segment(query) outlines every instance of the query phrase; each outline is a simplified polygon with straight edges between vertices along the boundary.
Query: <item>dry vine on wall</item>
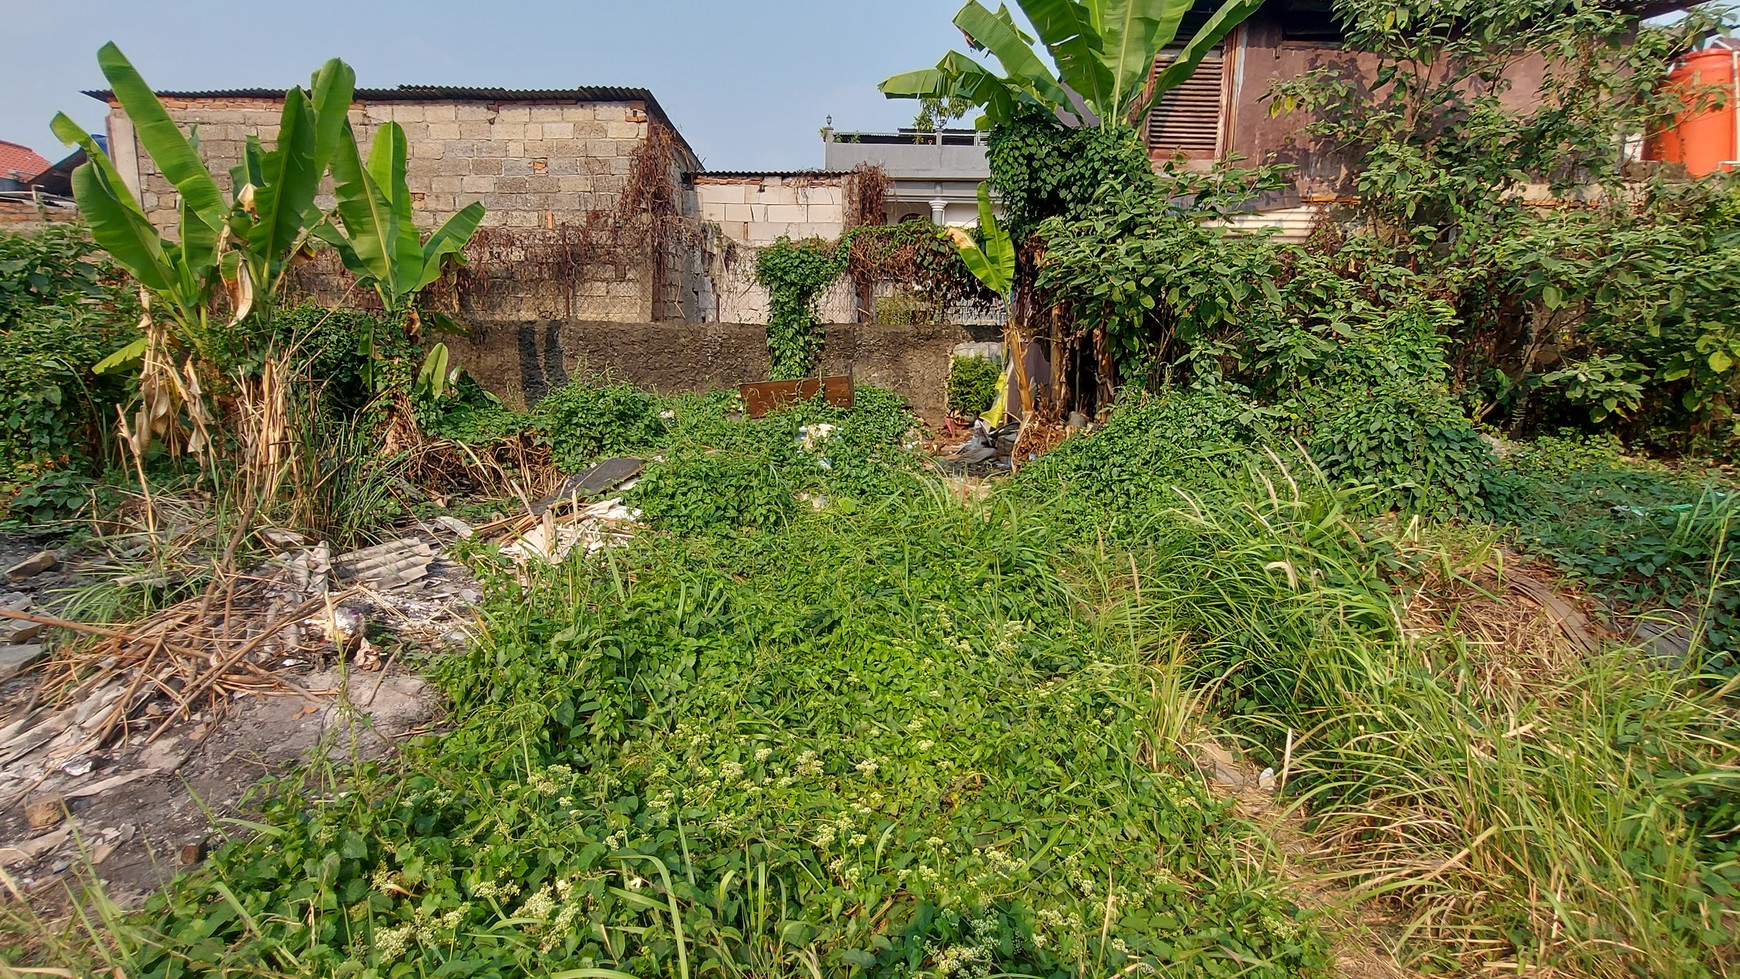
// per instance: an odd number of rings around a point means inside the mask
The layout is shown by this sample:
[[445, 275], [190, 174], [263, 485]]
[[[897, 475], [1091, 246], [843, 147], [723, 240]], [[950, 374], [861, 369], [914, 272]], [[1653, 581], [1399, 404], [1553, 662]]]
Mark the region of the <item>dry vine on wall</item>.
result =
[[[559, 220], [553, 212], [546, 214], [544, 228], [480, 227], [464, 251], [465, 264], [451, 269], [422, 293], [422, 307], [451, 314], [483, 305], [502, 290], [533, 290], [554, 300], [549, 311], [572, 319], [584, 313], [580, 286], [587, 283], [651, 285], [652, 317], [664, 317], [667, 280], [681, 267], [681, 257], [705, 243], [705, 229], [697, 218], [684, 214], [680, 192], [684, 171], [681, 147], [671, 129], [655, 120], [649, 122], [646, 139], [636, 148], [625, 182], [612, 207], [589, 210], [575, 220]], [[366, 309], [378, 308], [371, 290], [358, 290], [333, 251], [324, 249], [292, 272], [291, 292]]]
[[556, 222], [552, 217], [544, 229], [481, 228], [466, 251], [467, 263], [455, 272], [455, 290], [459, 298], [472, 306], [485, 302], [493, 288], [502, 284], [551, 283], [560, 288], [565, 317], [576, 317], [576, 285], [583, 282], [638, 283], [651, 279], [652, 318], [665, 318], [665, 284], [680, 256], [705, 243], [705, 229], [696, 218], [684, 214], [679, 193], [682, 176], [681, 148], [670, 128], [653, 120], [634, 155], [629, 174], [613, 208], [589, 210], [578, 222]]

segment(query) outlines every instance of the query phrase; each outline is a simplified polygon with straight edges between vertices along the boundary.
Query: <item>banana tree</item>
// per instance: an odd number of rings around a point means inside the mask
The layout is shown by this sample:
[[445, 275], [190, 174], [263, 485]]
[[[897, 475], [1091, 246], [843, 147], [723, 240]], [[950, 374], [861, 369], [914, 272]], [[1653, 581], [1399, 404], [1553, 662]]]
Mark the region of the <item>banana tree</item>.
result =
[[267, 151], [256, 134], [247, 136], [241, 162], [230, 171], [236, 191], [236, 204], [230, 227], [238, 240], [244, 270], [255, 288], [274, 298], [280, 293], [290, 265], [310, 252], [314, 230], [323, 224], [324, 215], [316, 203], [319, 185], [346, 132], [348, 111], [354, 98], [354, 71], [336, 58], [314, 73], [308, 93], [297, 87], [286, 93], [275, 147]]
[[981, 284], [1004, 300], [1009, 316], [1005, 329], [1005, 344], [1013, 380], [1020, 401], [1022, 422], [1032, 417], [1034, 404], [1033, 393], [1025, 372], [1025, 347], [1019, 326], [1014, 316], [1013, 292], [1016, 272], [1016, 248], [1012, 237], [996, 218], [988, 184], [980, 183], [978, 190], [978, 208], [981, 243], [963, 229], [956, 227], [945, 228], [942, 233], [952, 241], [962, 261]]
[[[95, 241], [140, 283], [145, 302], [144, 337], [96, 365], [100, 372], [140, 363], [143, 406], [128, 434], [140, 452], [153, 436], [167, 433], [184, 409], [193, 431], [188, 448], [202, 450], [208, 418], [198, 376], [202, 364], [218, 359], [217, 349], [248, 315], [267, 316], [291, 257], [305, 246], [319, 215], [313, 201], [352, 98], [354, 75], [341, 61], [331, 60], [313, 77], [312, 96], [297, 87], [286, 94], [278, 141], [271, 151], [252, 138], [243, 164], [236, 173], [234, 198], [226, 197], [199, 155], [196, 136], [185, 135], [119, 48], [111, 42], [99, 49], [98, 64], [134, 128], [136, 139], [177, 193], [177, 224], [173, 238], [159, 232], [124, 181], [112, 159], [94, 139], [65, 114], [56, 115], [51, 127], [64, 142], [84, 148], [88, 161], [72, 173], [72, 190]], [[227, 314], [217, 315], [218, 298], [227, 297]]]
[[[993, 12], [975, 0], [970, 0], [953, 18], [975, 52], [988, 52], [1003, 70], [1001, 74], [965, 53], [949, 52], [935, 67], [894, 76], [882, 82], [881, 89], [888, 98], [964, 98], [984, 109], [981, 127], [1007, 122], [1020, 102], [1036, 104], [1076, 122], [1106, 125], [1138, 122], [1155, 100], [1188, 79], [1214, 47], [1261, 6], [1263, 0], [1225, 0], [1202, 27], [1183, 44], [1177, 59], [1149, 80], [1158, 53], [1175, 44], [1185, 16], [1197, 5], [1196, 0], [1016, 0], [1051, 63], [1034, 48], [1034, 38], [1021, 29], [1006, 6]], [[1091, 118], [1085, 118], [1072, 92]]]
[[[413, 337], [421, 326], [415, 298], [451, 264], [463, 264], [463, 249], [474, 234], [486, 211], [481, 203], [473, 202], [450, 217], [424, 241], [414, 223], [411, 193], [406, 182], [407, 146], [404, 131], [396, 122], [385, 123], [377, 130], [366, 166], [347, 122], [331, 164], [337, 198], [336, 223], [328, 221], [316, 233], [335, 248], [347, 269], [363, 284], [374, 289], [387, 312], [403, 316]], [[448, 356], [444, 343], [431, 347], [422, 374], [427, 374], [436, 358], [444, 365]], [[365, 334], [361, 341], [372, 364], [374, 336]]]

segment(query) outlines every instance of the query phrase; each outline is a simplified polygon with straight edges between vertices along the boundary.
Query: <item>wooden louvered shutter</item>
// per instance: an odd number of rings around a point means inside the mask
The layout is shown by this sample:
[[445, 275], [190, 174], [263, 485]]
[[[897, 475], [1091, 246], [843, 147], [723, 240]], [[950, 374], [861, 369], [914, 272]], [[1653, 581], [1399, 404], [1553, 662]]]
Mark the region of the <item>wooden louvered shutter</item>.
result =
[[[1145, 140], [1150, 153], [1167, 158], [1180, 153], [1191, 159], [1215, 159], [1220, 155], [1224, 101], [1224, 55], [1218, 52], [1203, 60], [1191, 77], [1158, 100], [1148, 112], [1145, 128]], [[1172, 63], [1174, 57], [1163, 53], [1155, 62], [1156, 74]]]

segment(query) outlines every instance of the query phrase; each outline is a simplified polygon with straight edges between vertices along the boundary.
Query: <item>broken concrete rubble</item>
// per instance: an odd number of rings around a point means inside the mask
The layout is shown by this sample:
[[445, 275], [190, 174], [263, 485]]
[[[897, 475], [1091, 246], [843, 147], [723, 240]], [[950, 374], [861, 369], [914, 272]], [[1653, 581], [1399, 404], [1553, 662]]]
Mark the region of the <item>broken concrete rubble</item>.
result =
[[55, 550], [42, 550], [15, 564], [6, 571], [5, 576], [8, 580], [17, 581], [26, 579], [58, 569], [61, 563], [59, 555]]

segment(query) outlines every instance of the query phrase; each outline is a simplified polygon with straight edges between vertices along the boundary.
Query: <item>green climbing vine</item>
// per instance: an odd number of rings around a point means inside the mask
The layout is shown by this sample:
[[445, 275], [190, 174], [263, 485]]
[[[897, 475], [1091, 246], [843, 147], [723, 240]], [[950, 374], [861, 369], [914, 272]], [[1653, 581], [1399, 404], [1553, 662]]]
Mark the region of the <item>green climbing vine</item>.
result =
[[817, 366], [824, 337], [816, 308], [816, 299], [844, 271], [843, 251], [836, 245], [818, 238], [795, 241], [782, 237], [757, 254], [756, 277], [759, 284], [768, 291], [770, 299], [767, 329], [767, 339], [771, 361], [771, 378], [778, 380], [808, 377]]
[[961, 303], [989, 305], [997, 296], [981, 286], [942, 230], [922, 221], [895, 225], [860, 225], [850, 228], [835, 242], [814, 238], [795, 241], [783, 237], [761, 250], [756, 259], [756, 280], [770, 295], [767, 335], [773, 379], [785, 380], [808, 376], [816, 369], [825, 336], [815, 301], [844, 274], [863, 292], [882, 282], [904, 287], [919, 295], [928, 315], [937, 315]]

